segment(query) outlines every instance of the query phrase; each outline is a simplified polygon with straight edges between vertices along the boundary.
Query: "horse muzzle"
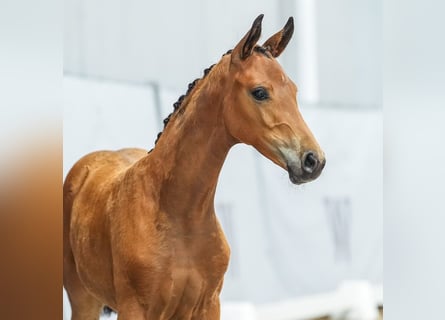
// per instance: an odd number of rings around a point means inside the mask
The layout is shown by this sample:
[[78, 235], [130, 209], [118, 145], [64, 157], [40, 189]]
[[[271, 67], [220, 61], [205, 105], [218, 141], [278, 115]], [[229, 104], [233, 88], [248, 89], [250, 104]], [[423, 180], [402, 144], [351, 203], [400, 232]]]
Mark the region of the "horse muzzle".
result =
[[321, 173], [325, 165], [326, 161], [325, 157], [320, 158], [315, 151], [308, 151], [303, 154], [300, 161], [291, 161], [287, 163], [287, 169], [289, 176], [290, 181], [294, 184], [301, 184], [312, 181], [318, 177]]

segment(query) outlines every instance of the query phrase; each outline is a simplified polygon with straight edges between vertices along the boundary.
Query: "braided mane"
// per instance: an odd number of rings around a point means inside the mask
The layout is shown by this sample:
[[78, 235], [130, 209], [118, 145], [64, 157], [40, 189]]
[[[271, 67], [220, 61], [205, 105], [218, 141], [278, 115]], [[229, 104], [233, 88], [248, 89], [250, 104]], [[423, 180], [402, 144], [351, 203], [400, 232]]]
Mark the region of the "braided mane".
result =
[[[180, 96], [176, 102], [172, 105], [174, 109], [163, 121], [164, 126], [163, 129], [164, 131], [169, 122], [171, 117], [179, 111], [180, 109], [184, 100], [191, 92], [199, 81], [205, 78], [216, 64], [214, 64], [204, 70], [202, 78], [198, 78], [193, 81], [194, 82], [189, 83], [188, 88], [186, 93]], [[155, 146], [163, 132], [162, 130], [161, 132], [159, 132], [155, 141]], [[232, 52], [232, 49], [226, 52], [222, 57]], [[149, 151], [150, 153], [153, 149]]]

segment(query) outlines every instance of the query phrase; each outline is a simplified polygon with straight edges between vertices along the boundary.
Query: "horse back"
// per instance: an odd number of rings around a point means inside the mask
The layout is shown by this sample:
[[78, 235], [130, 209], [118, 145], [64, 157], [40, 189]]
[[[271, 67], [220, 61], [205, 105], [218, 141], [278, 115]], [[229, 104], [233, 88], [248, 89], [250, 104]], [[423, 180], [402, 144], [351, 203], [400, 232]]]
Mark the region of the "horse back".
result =
[[76, 208], [82, 209], [86, 212], [76, 212], [76, 215], [89, 215], [94, 210], [87, 210], [86, 206], [101, 206], [101, 201], [105, 201], [105, 199], [111, 191], [113, 185], [117, 184], [127, 169], [140, 159], [148, 154], [144, 149], [129, 148], [115, 151], [97, 151], [86, 155], [75, 163], [69, 172], [65, 180], [63, 188], [64, 204], [64, 214], [71, 217], [74, 203]]
[[134, 148], [128, 148], [115, 151], [98, 151], [87, 154], [76, 162], [70, 170], [64, 182], [64, 197], [69, 196], [74, 196], [78, 194], [87, 179], [99, 179], [101, 183], [108, 183], [121, 172], [127, 169], [137, 161], [148, 154], [146, 150]]

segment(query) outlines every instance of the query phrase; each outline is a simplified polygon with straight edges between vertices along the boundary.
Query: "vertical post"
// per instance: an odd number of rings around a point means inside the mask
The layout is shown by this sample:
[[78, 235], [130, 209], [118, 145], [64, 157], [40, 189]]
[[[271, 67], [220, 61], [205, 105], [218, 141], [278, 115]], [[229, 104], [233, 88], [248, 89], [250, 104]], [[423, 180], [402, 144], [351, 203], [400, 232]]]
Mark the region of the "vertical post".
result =
[[289, 44], [286, 49], [286, 53], [281, 57], [283, 64], [289, 75], [299, 86], [301, 90], [299, 94], [302, 101], [314, 104], [319, 101], [318, 66], [317, 38], [316, 25], [316, 0], [280, 0], [279, 5], [279, 11], [280, 17], [284, 22], [290, 15], [294, 16], [295, 25], [294, 38]]
[[162, 131], [163, 129], [162, 107], [161, 103], [160, 90], [159, 82], [153, 81], [148, 84], [152, 87], [153, 90], [155, 110], [157, 118], [158, 130], [158, 131]]
[[335, 251], [335, 257], [336, 261], [342, 261], [348, 263], [351, 261], [351, 229], [352, 211], [350, 197], [326, 197], [324, 200], [327, 221], [330, 227], [332, 234], [332, 239]]

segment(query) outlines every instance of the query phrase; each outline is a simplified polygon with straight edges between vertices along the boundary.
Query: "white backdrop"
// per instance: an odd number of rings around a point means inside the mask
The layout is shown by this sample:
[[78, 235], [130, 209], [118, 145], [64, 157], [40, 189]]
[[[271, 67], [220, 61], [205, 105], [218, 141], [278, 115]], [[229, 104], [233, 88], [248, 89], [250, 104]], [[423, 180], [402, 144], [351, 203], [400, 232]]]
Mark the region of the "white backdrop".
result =
[[200, 74], [204, 68], [216, 62], [223, 53], [234, 46], [248, 30], [254, 19], [261, 13], [265, 13], [261, 43], [282, 28], [289, 16], [295, 17], [295, 33], [286, 50], [280, 58], [287, 73], [299, 86], [301, 99], [339, 105], [376, 106], [381, 105], [381, 2], [373, 0], [226, 0], [151, 1], [130, 0], [64, 0], [64, 70], [71, 73], [137, 81], [154, 81], [178, 89]]
[[[326, 153], [327, 164], [320, 178], [311, 183], [297, 187], [290, 183], [286, 172], [263, 157], [251, 147], [239, 144], [231, 150], [221, 173], [215, 202], [217, 211], [232, 249], [232, 255], [221, 298], [226, 301], [246, 301], [261, 303], [334, 290], [343, 280], [358, 279], [382, 283], [382, 124], [381, 111], [377, 109], [364, 110], [317, 108], [302, 105], [302, 113]], [[99, 149], [116, 149], [124, 147], [136, 147], [151, 148], [162, 123], [154, 104], [154, 94], [150, 87], [65, 77], [64, 84], [64, 176], [75, 161], [84, 154]], [[161, 89], [162, 115], [166, 116], [172, 109], [171, 105], [182, 92], [172, 92]]]

